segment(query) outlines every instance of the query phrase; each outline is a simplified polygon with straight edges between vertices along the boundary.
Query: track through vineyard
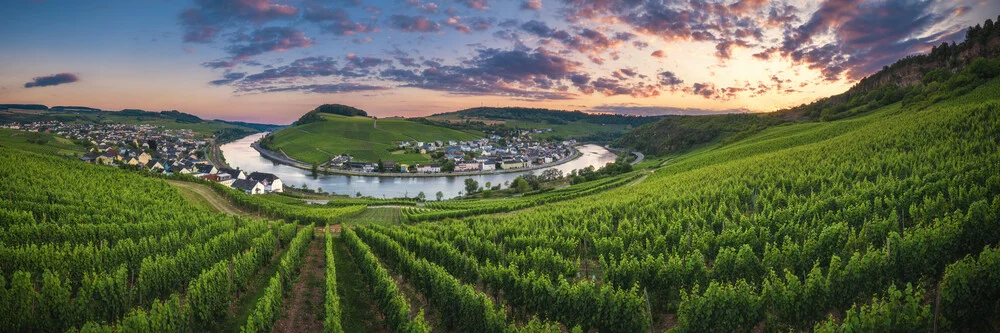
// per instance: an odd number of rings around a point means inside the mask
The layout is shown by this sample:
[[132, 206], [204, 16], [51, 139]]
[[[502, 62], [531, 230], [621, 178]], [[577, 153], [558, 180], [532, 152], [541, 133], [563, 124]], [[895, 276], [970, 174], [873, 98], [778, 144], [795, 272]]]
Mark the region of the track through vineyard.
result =
[[[323, 241], [317, 238], [312, 242], [304, 257], [304, 264], [301, 269], [298, 279], [295, 283], [285, 301], [282, 315], [275, 325], [273, 332], [323, 332], [323, 285], [325, 265], [323, 258]], [[317, 235], [322, 234], [317, 231]]]
[[171, 185], [189, 190], [205, 199], [208, 203], [218, 211], [221, 212], [232, 215], [240, 215], [249, 216], [251, 215], [241, 210], [235, 206], [228, 200], [206, 186], [199, 184], [174, 180], [166, 180]]

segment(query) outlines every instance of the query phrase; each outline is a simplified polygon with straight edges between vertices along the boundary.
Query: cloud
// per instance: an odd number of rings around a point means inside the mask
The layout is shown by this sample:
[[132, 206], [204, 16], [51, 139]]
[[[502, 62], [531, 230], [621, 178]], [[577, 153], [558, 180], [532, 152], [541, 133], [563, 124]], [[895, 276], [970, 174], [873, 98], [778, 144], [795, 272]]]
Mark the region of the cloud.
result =
[[850, 80], [858, 80], [907, 55], [926, 51], [933, 45], [961, 38], [961, 28], [956, 26], [941, 28], [945, 22], [957, 12], [960, 4], [929, 1], [893, 0], [866, 2], [859, 0], [831, 0], [823, 3], [818, 10], [811, 15], [806, 23], [786, 31], [780, 47], [754, 55], [759, 59], [766, 59], [772, 54], [777, 53], [792, 61], [820, 71], [826, 80], [834, 81], [845, 77]]
[[266, 87], [241, 90], [243, 92], [266, 92], [264, 93], [278, 92], [297, 91], [309, 93], [331, 94], [370, 91], [377, 91], [391, 89], [388, 87], [371, 85], [354, 83], [331, 83], [329, 84], [320, 84], [298, 85], [278, 87]]
[[242, 36], [236, 39], [237, 41], [246, 42], [241, 44], [234, 44], [226, 47], [226, 51], [236, 60], [244, 60], [252, 56], [258, 55], [266, 52], [279, 51], [283, 51], [295, 48], [302, 48], [311, 46], [313, 43], [311, 39], [305, 36], [303, 32], [290, 27], [266, 27], [255, 31], [250, 36]]
[[406, 32], [435, 32], [440, 31], [440, 24], [430, 20], [422, 16], [412, 16], [400, 14], [389, 16], [389, 20], [388, 22], [389, 26], [395, 29]]
[[222, 79], [210, 81], [209, 83], [216, 86], [223, 85], [227, 85], [232, 83], [237, 80], [241, 79], [245, 77], [246, 73], [238, 72], [232, 72], [230, 73], [226, 73]]
[[659, 79], [659, 84], [673, 88], [683, 83], [684, 81], [680, 79], [672, 72], [669, 71], [665, 71], [658, 74], [657, 75]]
[[658, 58], [662, 58], [666, 57], [666, 55], [665, 51], [661, 50], [655, 50], [657, 51], [653, 51], [650, 55], [653, 57]]
[[294, 18], [298, 13], [298, 8], [291, 6], [277, 3], [271, 0], [195, 0], [195, 8], [190, 8], [182, 12], [179, 17], [181, 23], [185, 30], [184, 37], [185, 42], [205, 43], [213, 41], [215, 37], [224, 27], [235, 24], [246, 23], [261, 24], [273, 20]]
[[459, 2], [465, 5], [466, 7], [479, 10], [486, 10], [490, 8], [488, 2], [488, 0], [456, 0]]
[[643, 82], [635, 83], [627, 83], [620, 79], [608, 78], [600, 78], [590, 83], [594, 90], [603, 94], [606, 96], [627, 95], [637, 98], [643, 98], [654, 97], [660, 95], [659, 91], [655, 86], [647, 85]]
[[542, 9], [542, 1], [540, 0], [523, 0], [520, 6], [520, 9], [525, 10], [531, 10], [538, 11]]
[[78, 76], [74, 74], [70, 73], [60, 73], [46, 76], [34, 77], [31, 81], [24, 84], [24, 88], [32, 88], [39, 87], [52, 86], [71, 83], [78, 82], [79, 80]]
[[429, 61], [424, 63], [426, 67], [421, 70], [390, 69], [379, 73], [382, 78], [399, 82], [405, 87], [410, 87], [447, 92], [455, 94], [478, 95], [494, 95], [536, 100], [569, 99], [574, 95], [563, 89], [561, 82], [579, 73], [580, 63], [540, 48], [533, 50], [502, 50], [493, 48], [479, 49], [473, 58], [464, 62], [458, 66], [451, 66]]
[[352, 20], [347, 11], [340, 9], [330, 9], [317, 4], [312, 4], [306, 7], [302, 18], [309, 22], [320, 23], [321, 31], [340, 36], [349, 36], [362, 33], [374, 32], [378, 30], [370, 24], [363, 24]]

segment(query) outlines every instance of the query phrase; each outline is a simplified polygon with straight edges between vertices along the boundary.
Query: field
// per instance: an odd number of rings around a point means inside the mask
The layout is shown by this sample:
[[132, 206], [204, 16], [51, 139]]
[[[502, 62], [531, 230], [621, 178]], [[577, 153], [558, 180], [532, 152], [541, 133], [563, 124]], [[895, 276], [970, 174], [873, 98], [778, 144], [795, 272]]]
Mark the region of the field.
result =
[[[70, 140], [50, 134], [44, 133], [32, 133], [23, 131], [4, 129], [0, 129], [0, 146], [14, 148], [21, 150], [35, 152], [43, 154], [73, 156], [81, 156], [85, 151], [84, 147], [79, 145], [75, 144]], [[38, 142], [29, 142], [29, 140]]]
[[327, 161], [333, 156], [346, 153], [352, 155], [356, 161], [393, 161], [410, 164], [430, 161], [428, 156], [414, 153], [405, 154], [393, 153], [396, 149], [398, 141], [459, 141], [476, 139], [480, 136], [445, 128], [417, 123], [408, 120], [395, 118], [378, 119], [377, 128], [373, 128], [373, 119], [364, 117], [350, 117], [328, 114], [321, 114], [327, 120], [288, 128], [274, 134], [274, 138], [270, 146], [281, 150], [294, 159], [308, 163], [322, 163]]

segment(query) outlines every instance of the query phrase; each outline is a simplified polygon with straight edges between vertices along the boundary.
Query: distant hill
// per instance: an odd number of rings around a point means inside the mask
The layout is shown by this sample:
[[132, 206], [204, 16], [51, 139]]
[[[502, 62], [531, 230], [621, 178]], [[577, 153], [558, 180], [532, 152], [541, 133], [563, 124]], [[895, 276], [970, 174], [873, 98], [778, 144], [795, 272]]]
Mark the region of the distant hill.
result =
[[293, 125], [304, 125], [312, 122], [321, 121], [325, 119], [319, 115], [323, 114], [330, 114], [346, 116], [348, 117], [357, 116], [367, 117], [369, 115], [364, 110], [341, 104], [324, 104], [300, 117]]
[[0, 110], [16, 109], [33, 110], [48, 110], [47, 106], [39, 104], [0, 104]]
[[101, 109], [81, 106], [54, 106], [50, 108], [50, 111], [72, 111], [93, 112], [98, 112], [102, 111]]
[[967, 93], [1000, 74], [1000, 26], [988, 19], [984, 24], [969, 28], [965, 40], [960, 44], [944, 44], [934, 47], [930, 53], [906, 57], [872, 75], [861, 80], [846, 92], [806, 104], [770, 113], [738, 116], [730, 115], [688, 116], [669, 117], [652, 124], [639, 127], [613, 142], [613, 146], [635, 149], [649, 154], [659, 155], [683, 151], [712, 142], [732, 142], [774, 125], [789, 122], [830, 121], [864, 114], [891, 104], [900, 103], [903, 111], [915, 111], [942, 100], [953, 98]]
[[662, 116], [652, 117], [610, 114], [594, 114], [577, 111], [568, 111], [534, 108], [508, 107], [480, 107], [451, 112], [437, 114], [424, 118], [431, 124], [446, 126], [462, 130], [472, 130], [489, 131], [498, 126], [509, 128], [531, 129], [536, 128], [551, 128], [552, 132], [539, 136], [539, 138], [550, 138], [559, 140], [568, 139], [576, 139], [582, 141], [609, 142], [634, 127], [653, 122], [663, 118]]
[[263, 145], [270, 150], [283, 152], [294, 159], [308, 163], [322, 163], [337, 155], [344, 154], [352, 155], [356, 161], [364, 161], [375, 162], [379, 160], [406, 163], [416, 163], [429, 161], [428, 156], [412, 152], [407, 153], [397, 147], [397, 141], [460, 141], [476, 139], [482, 136], [474, 134], [406, 119], [396, 118], [376, 119], [360, 116], [348, 116], [314, 111], [309, 112], [320, 119], [302, 124], [296, 123], [269, 136], [263, 141]]

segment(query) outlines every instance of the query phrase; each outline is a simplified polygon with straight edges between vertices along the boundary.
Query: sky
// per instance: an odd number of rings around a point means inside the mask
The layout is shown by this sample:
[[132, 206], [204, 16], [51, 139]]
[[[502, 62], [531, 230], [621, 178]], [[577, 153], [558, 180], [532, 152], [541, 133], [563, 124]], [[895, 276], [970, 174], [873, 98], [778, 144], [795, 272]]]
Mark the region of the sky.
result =
[[933, 45], [963, 41], [966, 28], [1000, 15], [1000, 0], [828, 0], [824, 1], [712, 0], [685, 1], [661, 0], [176, 0], [6, 0], [0, 34], [0, 102], [90, 106], [105, 109], [179, 110], [206, 118], [287, 124], [322, 103], [339, 103], [359, 107], [376, 116], [420, 116], [482, 106], [515, 106], [628, 114], [701, 114], [719, 112], [765, 112], [795, 106], [845, 91], [858, 80], [907, 55], [929, 51]]

